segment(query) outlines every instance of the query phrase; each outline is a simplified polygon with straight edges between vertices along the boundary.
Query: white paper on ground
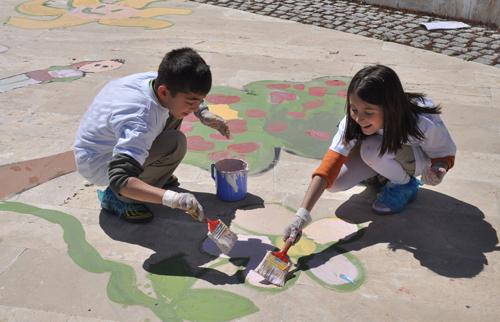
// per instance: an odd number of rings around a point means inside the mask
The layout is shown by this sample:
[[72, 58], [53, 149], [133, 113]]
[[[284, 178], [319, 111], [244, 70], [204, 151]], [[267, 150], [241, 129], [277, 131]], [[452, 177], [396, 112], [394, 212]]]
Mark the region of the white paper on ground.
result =
[[462, 22], [456, 21], [437, 21], [433, 22], [429, 22], [423, 23], [420, 24], [425, 26], [427, 30], [446, 29], [455, 29], [466, 28], [470, 28], [470, 25], [468, 25]]

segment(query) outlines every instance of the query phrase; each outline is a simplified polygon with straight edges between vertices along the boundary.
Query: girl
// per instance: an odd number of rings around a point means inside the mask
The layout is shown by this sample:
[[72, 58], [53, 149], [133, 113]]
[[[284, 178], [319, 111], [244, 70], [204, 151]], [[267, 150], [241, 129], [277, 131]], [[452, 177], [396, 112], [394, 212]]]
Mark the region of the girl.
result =
[[314, 171], [309, 187], [293, 222], [285, 230], [285, 240], [291, 238], [295, 242], [299, 241], [301, 232], [312, 220], [309, 213], [325, 189], [332, 192], [346, 190], [367, 179], [379, 175], [388, 180], [372, 205], [372, 209], [379, 214], [387, 214], [401, 212], [408, 203], [415, 198], [420, 183], [415, 177], [421, 175], [425, 184], [435, 185], [440, 183], [448, 170], [453, 166], [456, 147], [440, 117], [440, 107], [435, 105], [421, 94], [405, 93], [397, 75], [391, 68], [381, 65], [364, 67], [353, 78], [348, 89], [346, 107], [346, 115], [339, 125], [338, 130], [329, 149], [325, 155], [319, 167]]

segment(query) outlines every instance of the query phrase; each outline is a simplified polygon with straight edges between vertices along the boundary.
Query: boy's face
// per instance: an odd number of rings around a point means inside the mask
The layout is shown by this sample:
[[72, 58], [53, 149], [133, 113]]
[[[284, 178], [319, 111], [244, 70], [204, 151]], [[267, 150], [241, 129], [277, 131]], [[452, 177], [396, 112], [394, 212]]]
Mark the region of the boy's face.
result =
[[370, 135], [375, 134], [378, 130], [383, 129], [384, 123], [384, 117], [382, 108], [380, 106], [368, 103], [364, 101], [355, 94], [351, 94], [349, 98], [350, 106], [350, 116], [361, 128], [362, 133], [365, 135]]
[[192, 93], [186, 93], [180, 92], [173, 96], [171, 94], [166, 85], [160, 85], [157, 91], [157, 95], [161, 105], [168, 109], [170, 113], [177, 119], [181, 119], [194, 112], [198, 110], [201, 103], [206, 96], [202, 94]]

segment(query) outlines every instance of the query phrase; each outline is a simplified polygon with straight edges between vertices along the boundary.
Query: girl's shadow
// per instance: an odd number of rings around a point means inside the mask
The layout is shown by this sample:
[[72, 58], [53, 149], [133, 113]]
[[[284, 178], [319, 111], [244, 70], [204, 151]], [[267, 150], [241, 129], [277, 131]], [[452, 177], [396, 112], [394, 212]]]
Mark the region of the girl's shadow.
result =
[[[203, 242], [207, 237], [207, 224], [193, 220], [189, 215], [182, 211], [158, 205], [148, 204], [148, 208], [153, 212], [154, 218], [150, 223], [136, 224], [128, 223], [101, 209], [100, 218], [100, 225], [106, 234], [115, 240], [138, 245], [151, 249], [156, 252], [143, 262], [143, 268], [148, 272], [160, 275], [187, 276], [203, 279], [213, 284], [237, 284], [244, 283], [245, 275], [244, 271], [238, 271], [231, 276], [217, 270], [202, 266], [218, 257], [214, 254], [209, 254], [201, 249]], [[225, 202], [218, 200], [214, 194], [196, 192], [192, 192], [203, 206], [207, 217], [221, 219], [228, 227], [234, 218], [237, 209], [252, 209], [264, 207], [264, 201], [259, 197], [248, 193], [245, 199], [235, 202]], [[237, 266], [246, 266], [249, 258], [231, 258], [230, 260]], [[269, 247], [258, 240], [251, 240], [252, 247], [256, 248]], [[175, 191], [184, 192], [186, 191], [176, 187]]]
[[480, 273], [488, 263], [485, 253], [499, 250], [496, 230], [486, 221], [483, 213], [476, 207], [446, 195], [426, 189], [420, 189], [417, 199], [405, 209], [402, 213], [382, 216], [372, 213], [370, 209], [370, 202], [374, 199], [373, 192], [369, 188], [361, 193], [353, 196], [336, 210], [336, 216], [347, 222], [357, 224], [370, 222], [368, 226], [364, 228], [353, 238], [343, 241], [342, 240], [319, 253], [299, 258], [297, 270], [306, 270], [323, 264], [336, 254], [359, 250], [380, 243], [388, 243], [388, 247], [393, 251], [402, 250], [410, 252], [421, 264], [439, 275], [454, 278], [473, 277]]

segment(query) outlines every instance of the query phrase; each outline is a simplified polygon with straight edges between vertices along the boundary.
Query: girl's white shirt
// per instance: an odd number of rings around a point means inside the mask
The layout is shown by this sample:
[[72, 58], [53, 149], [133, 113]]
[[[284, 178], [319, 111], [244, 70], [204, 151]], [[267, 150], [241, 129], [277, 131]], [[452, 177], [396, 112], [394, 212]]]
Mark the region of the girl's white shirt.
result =
[[[456, 152], [456, 146], [441, 118], [439, 114], [420, 114], [417, 124], [424, 137], [421, 141], [411, 136], [405, 145], [411, 145], [415, 156], [416, 166], [415, 176], [421, 175], [424, 168], [430, 164], [430, 159], [450, 156], [454, 156]], [[346, 122], [347, 116], [345, 116], [338, 125], [338, 130], [331, 143], [330, 149], [347, 157], [352, 149], [357, 143], [356, 139], [350, 141], [345, 144], [343, 138], [346, 128]], [[422, 101], [418, 100], [417, 104], [422, 107], [433, 107], [434, 105], [431, 99], [426, 98]], [[379, 130], [375, 135], [383, 135], [383, 130]]]

